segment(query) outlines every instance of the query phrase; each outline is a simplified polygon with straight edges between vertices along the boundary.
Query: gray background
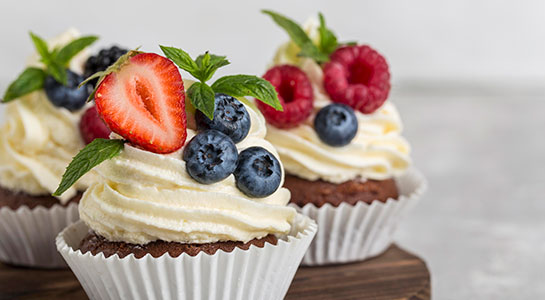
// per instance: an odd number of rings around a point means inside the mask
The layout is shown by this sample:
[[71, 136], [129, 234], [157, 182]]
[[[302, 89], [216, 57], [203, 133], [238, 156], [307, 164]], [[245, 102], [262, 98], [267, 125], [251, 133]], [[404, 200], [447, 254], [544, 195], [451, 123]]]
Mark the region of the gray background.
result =
[[430, 189], [420, 204], [402, 224], [397, 236], [400, 245], [424, 258], [431, 269], [434, 299], [544, 299], [545, 292], [545, 139], [545, 1], [469, 0], [446, 1], [428, 0], [404, 1], [160, 1], [4, 1], [0, 1], [0, 39], [0, 92], [21, 71], [27, 56], [33, 52], [27, 33], [30, 29], [49, 38], [72, 26], [87, 34], [94, 33], [101, 35], [100, 46], [116, 43], [130, 47], [142, 45], [145, 50], [158, 51], [158, 43], [182, 47], [194, 55], [207, 50], [228, 56], [232, 63], [218, 74], [241, 73], [262, 74], [275, 49], [287, 36], [266, 17], [259, 13], [260, 8], [270, 8], [283, 12], [301, 22], [318, 11], [324, 12], [330, 25], [343, 40], [355, 40], [371, 44], [388, 58], [393, 76], [392, 101], [398, 106], [405, 124], [405, 134], [412, 145], [415, 164], [428, 177]]

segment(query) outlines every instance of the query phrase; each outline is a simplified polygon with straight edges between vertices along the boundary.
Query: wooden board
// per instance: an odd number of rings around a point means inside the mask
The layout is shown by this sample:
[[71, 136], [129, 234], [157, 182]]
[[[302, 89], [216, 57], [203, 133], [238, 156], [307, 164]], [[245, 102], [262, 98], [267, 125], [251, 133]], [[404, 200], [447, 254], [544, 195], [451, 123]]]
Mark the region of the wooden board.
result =
[[[375, 300], [404, 299], [416, 300], [425, 299], [430, 299], [430, 275], [424, 262], [419, 258], [403, 250], [396, 246], [392, 246], [381, 256], [362, 263], [355, 263], [344, 265], [320, 267], [304, 267], [299, 269], [287, 295], [286, 299], [310, 299], [314, 300], [323, 299], [371, 299]], [[38, 270], [12, 267], [0, 264], [0, 299], [86, 299], [86, 295], [72, 272], [68, 270]]]

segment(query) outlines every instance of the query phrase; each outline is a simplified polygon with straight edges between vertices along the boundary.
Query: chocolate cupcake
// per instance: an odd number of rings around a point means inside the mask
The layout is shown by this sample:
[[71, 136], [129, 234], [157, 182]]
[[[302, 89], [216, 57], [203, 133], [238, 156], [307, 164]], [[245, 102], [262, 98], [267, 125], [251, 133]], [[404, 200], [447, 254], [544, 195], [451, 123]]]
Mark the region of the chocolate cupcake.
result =
[[[62, 61], [69, 69], [57, 71], [54, 77], [50, 67], [62, 59], [57, 57], [47, 60], [47, 66], [40, 62], [40, 57], [51, 55], [52, 48], [63, 49], [80, 36], [76, 30], [72, 29], [47, 43], [32, 33], [32, 39], [39, 53], [33, 56], [28, 67], [8, 88], [3, 97], [5, 108], [5, 122], [0, 129], [0, 261], [15, 265], [50, 268], [67, 267], [62, 258], [57, 252], [54, 243], [55, 236], [65, 227], [78, 219], [77, 203], [92, 178], [92, 174], [87, 175], [63, 195], [58, 197], [51, 196], [66, 167], [72, 158], [84, 145], [78, 126], [87, 106], [85, 101], [89, 93], [83, 88], [82, 92], [76, 92], [82, 72], [83, 63], [87, 56], [85, 47], [97, 38], [84, 36], [84, 45], [77, 42], [81, 47], [70, 47], [70, 55], [64, 55]], [[65, 75], [66, 85], [58, 81], [63, 81]], [[72, 93], [65, 93], [70, 89]]]
[[[291, 29], [290, 34], [298, 37], [293, 41], [280, 46], [271, 67], [263, 76], [276, 88], [284, 108], [282, 112], [276, 111], [257, 103], [268, 123], [267, 139], [277, 148], [287, 173], [284, 186], [292, 192], [291, 204], [303, 213], [313, 218], [318, 222], [320, 230], [304, 260], [304, 264], [315, 265], [346, 262], [360, 260], [380, 254], [390, 245], [393, 230], [398, 221], [406, 202], [414, 203], [421, 191], [417, 189], [423, 184], [420, 176], [408, 172], [411, 163], [409, 145], [401, 134], [402, 124], [394, 104], [388, 100], [390, 88], [390, 75], [387, 62], [381, 54], [367, 45], [340, 44], [330, 29], [326, 27], [324, 18], [320, 14], [320, 22], [312, 20], [299, 30]], [[297, 27], [296, 23], [277, 13], [265, 11], [275, 22], [290, 23]]]
[[[263, 117], [255, 110], [237, 98], [256, 92], [269, 97], [264, 100], [273, 105], [278, 101], [272, 87], [256, 76], [241, 75], [221, 77], [211, 86], [204, 86], [216, 69], [228, 63], [225, 58], [207, 53], [193, 61], [180, 61], [180, 57], [190, 57], [182, 49], [161, 47], [168, 58], [156, 54], [131, 51], [120, 59], [100, 82], [94, 97], [98, 112], [114, 133], [110, 139], [97, 139], [82, 150], [68, 167], [65, 176], [56, 193], [61, 194], [73, 183], [72, 173], [80, 175], [95, 165], [97, 179], [84, 193], [79, 206], [81, 220], [65, 229], [57, 238], [58, 249], [78, 278], [90, 298], [112, 299], [145, 297], [156, 299], [182, 298], [186, 299], [213, 298], [217, 295], [227, 298], [258, 299], [283, 299], [297, 268], [317, 229], [315, 223], [288, 205], [290, 192], [282, 186], [284, 172], [276, 151], [265, 139], [266, 127]], [[173, 61], [199, 78], [202, 82], [186, 83], [188, 102], [180, 74]], [[210, 99], [196, 89], [212, 89]], [[265, 93], [256, 88], [265, 86]]]

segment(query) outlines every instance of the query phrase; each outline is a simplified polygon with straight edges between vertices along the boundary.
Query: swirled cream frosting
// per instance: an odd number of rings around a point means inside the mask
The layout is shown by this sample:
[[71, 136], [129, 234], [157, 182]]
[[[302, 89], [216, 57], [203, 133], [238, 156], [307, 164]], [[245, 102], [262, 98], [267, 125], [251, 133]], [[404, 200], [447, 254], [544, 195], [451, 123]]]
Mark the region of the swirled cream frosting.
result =
[[[186, 173], [185, 163], [182, 159], [183, 148], [175, 153], [163, 155], [142, 150], [126, 145], [118, 157], [104, 162], [96, 168], [98, 179], [85, 193], [80, 203], [80, 218], [94, 231], [112, 241], [122, 241], [135, 244], [144, 244], [156, 240], [171, 241], [183, 243], [208, 243], [220, 241], [240, 241], [245, 242], [271, 234], [279, 235], [288, 233], [296, 213], [294, 209], [286, 206], [290, 198], [288, 189], [280, 188], [267, 198], [250, 198], [237, 189], [233, 175], [218, 183], [207, 185], [198, 183]], [[252, 146], [262, 146], [278, 157], [277, 153], [272, 145], [264, 139], [267, 130], [263, 117], [247, 104], [252, 124], [248, 136], [236, 145], [239, 151]], [[188, 141], [197, 133], [193, 130], [188, 129]]]
[[[53, 193], [56, 189], [67, 166], [73, 158], [84, 145], [79, 133], [78, 124], [81, 115], [85, 109], [75, 112], [71, 112], [64, 108], [56, 107], [48, 100], [44, 90], [39, 90], [12, 101], [6, 105], [5, 116], [6, 121], [0, 129], [0, 186], [16, 192], [20, 191], [32, 195], [45, 195]], [[84, 190], [89, 184], [94, 173], [90, 173], [85, 176], [72, 188], [58, 198], [62, 204], [77, 194], [77, 190]], [[78, 32], [72, 29], [52, 40], [47, 44], [52, 47], [63, 45], [79, 36]], [[71, 61], [70, 69], [80, 72], [87, 54], [83, 51]], [[29, 61], [29, 65], [39, 66], [38, 56], [34, 55]]]
[[[391, 178], [406, 171], [411, 163], [409, 143], [401, 136], [402, 126], [400, 117], [393, 103], [387, 101], [378, 110], [371, 114], [365, 114], [355, 111], [358, 121], [358, 133], [348, 146], [340, 147], [332, 147], [322, 142], [314, 130], [313, 121], [316, 114], [319, 110], [332, 102], [323, 87], [323, 73], [320, 66], [310, 59], [295, 56], [300, 51], [295, 44], [289, 42], [280, 46], [276, 54], [272, 65], [290, 64], [299, 66], [308, 76], [313, 87], [314, 97], [314, 112], [305, 123], [291, 129], [278, 129], [269, 124], [266, 138], [277, 148], [287, 173], [312, 181], [319, 179], [334, 183], [339, 183], [358, 178], [362, 180], [370, 179], [381, 180]], [[314, 20], [308, 20], [304, 26], [305, 30], [315, 42], [319, 38], [317, 33], [318, 23]]]

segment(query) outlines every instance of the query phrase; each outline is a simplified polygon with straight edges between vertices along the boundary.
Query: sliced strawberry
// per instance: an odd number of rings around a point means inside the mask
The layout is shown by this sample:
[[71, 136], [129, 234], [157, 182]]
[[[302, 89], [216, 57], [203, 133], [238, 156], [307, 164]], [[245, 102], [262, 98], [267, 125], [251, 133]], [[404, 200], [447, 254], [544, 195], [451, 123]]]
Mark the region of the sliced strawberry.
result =
[[183, 82], [177, 67], [168, 59], [159, 55], [151, 53], [143, 53], [130, 58], [119, 70], [106, 76], [96, 91], [95, 100], [98, 112], [111, 130], [142, 149], [157, 153], [169, 153], [177, 150], [183, 146], [186, 136], [185, 96]]

